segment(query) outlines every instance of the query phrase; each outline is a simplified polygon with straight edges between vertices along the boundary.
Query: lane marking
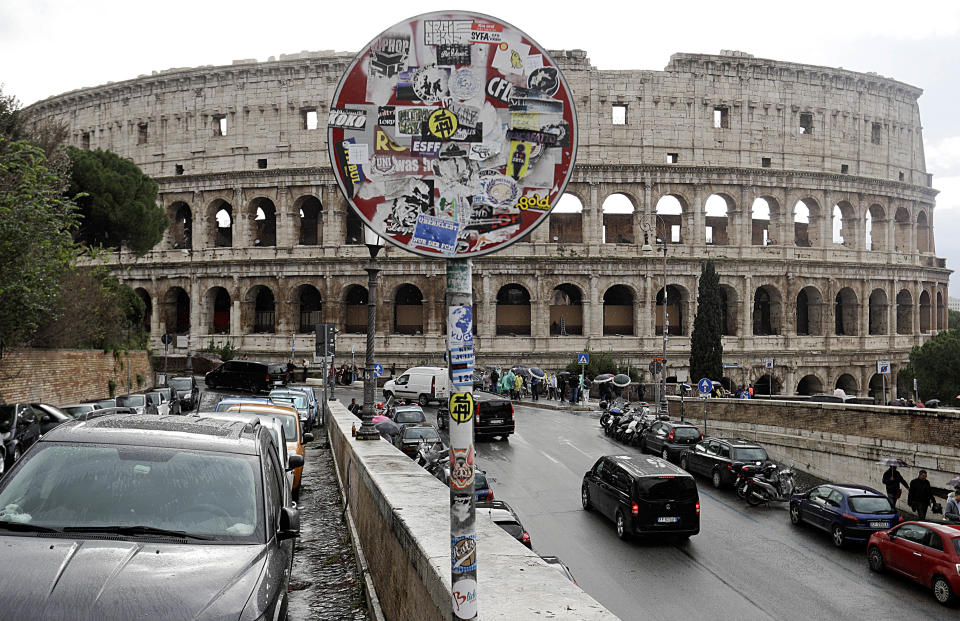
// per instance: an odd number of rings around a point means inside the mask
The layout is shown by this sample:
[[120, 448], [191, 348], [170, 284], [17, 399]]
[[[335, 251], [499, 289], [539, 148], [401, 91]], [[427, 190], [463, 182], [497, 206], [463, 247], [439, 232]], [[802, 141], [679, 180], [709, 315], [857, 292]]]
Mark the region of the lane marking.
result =
[[558, 465], [562, 463], [558, 460], [552, 457], [543, 451], [542, 450], [538, 450], [539, 453], [554, 463]]
[[590, 459], [594, 459], [597, 457], [594, 455], [592, 455], [584, 451], [578, 447], [568, 440], [564, 439], [560, 443], [568, 445]]

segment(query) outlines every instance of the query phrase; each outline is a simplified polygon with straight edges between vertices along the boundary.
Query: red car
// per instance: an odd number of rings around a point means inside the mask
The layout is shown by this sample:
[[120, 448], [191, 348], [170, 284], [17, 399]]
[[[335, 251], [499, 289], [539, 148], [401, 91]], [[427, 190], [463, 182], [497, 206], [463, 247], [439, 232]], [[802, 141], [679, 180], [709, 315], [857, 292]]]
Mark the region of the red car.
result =
[[867, 554], [871, 570], [880, 572], [888, 568], [931, 588], [938, 603], [950, 606], [956, 601], [955, 594], [960, 592], [960, 526], [949, 525], [927, 522], [906, 522], [891, 529], [875, 533], [869, 539]]

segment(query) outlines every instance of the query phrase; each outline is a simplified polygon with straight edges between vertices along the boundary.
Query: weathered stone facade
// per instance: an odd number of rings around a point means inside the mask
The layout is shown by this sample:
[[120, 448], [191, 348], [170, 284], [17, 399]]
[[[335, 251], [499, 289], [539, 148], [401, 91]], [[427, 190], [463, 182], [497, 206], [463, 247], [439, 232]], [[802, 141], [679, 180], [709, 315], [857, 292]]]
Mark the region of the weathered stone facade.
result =
[[[578, 164], [566, 192], [580, 201], [580, 211], [555, 214], [524, 241], [474, 263], [478, 362], [484, 364], [523, 362], [551, 368], [567, 364], [578, 351], [606, 352], [642, 367], [661, 350], [662, 253], [640, 252], [650, 223], [667, 243], [669, 364], [675, 375], [684, 380], [701, 260], [715, 260], [726, 295], [724, 360], [740, 364], [729, 376], [732, 383], [767, 382], [763, 359], [774, 358], [773, 391], [810, 393], [840, 387], [863, 396], [879, 386], [876, 360], [891, 360], [894, 376], [912, 347], [946, 326], [948, 270], [933, 249], [933, 181], [925, 170], [917, 88], [878, 75], [760, 59], [734, 52], [712, 55], [675, 54], [664, 71], [601, 71], [591, 67], [584, 51], [553, 52], [575, 94], [580, 130]], [[325, 109], [351, 54], [313, 53], [285, 56], [270, 62], [239, 61], [230, 66], [172, 70], [53, 97], [31, 106], [34, 113], [67, 121], [76, 147], [111, 149], [133, 160], [160, 184], [160, 200], [174, 221], [163, 243], [141, 259], [122, 254], [122, 277], [149, 301], [154, 339], [166, 330], [188, 334], [192, 349], [228, 339], [250, 355], [288, 358], [293, 334], [298, 359], [313, 349], [308, 328], [317, 320], [337, 322], [341, 332], [339, 351], [363, 356], [367, 253], [359, 226], [338, 190], [327, 159]], [[377, 345], [378, 361], [399, 366], [442, 359], [444, 265], [391, 248], [382, 253]], [[627, 213], [604, 204], [612, 195], [626, 196]]]

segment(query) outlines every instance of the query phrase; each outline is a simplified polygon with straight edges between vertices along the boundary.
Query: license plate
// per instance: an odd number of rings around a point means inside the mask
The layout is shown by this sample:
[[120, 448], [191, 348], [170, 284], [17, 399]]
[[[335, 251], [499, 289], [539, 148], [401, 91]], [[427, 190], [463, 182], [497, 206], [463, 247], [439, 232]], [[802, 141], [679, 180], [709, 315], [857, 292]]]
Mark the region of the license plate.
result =
[[659, 522], [657, 523], [675, 523], [679, 521], [679, 517], [659, 517], [657, 521]]
[[282, 385], [282, 381], [280, 380], [274, 380], [273, 383], [275, 385]]
[[501, 424], [503, 423], [503, 419], [493, 419], [489, 421], [489, 424], [493, 425], [494, 424]]
[[885, 521], [871, 521], [868, 525], [872, 528], [889, 528], [890, 523]]

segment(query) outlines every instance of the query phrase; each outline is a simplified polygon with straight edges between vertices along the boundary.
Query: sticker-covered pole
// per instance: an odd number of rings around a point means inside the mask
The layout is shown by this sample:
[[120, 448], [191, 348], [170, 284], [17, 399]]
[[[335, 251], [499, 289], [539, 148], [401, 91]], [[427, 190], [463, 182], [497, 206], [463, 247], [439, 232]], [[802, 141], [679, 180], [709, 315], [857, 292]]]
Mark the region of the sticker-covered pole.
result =
[[447, 341], [450, 388], [449, 406], [450, 478], [450, 507], [452, 620], [478, 618], [477, 589], [477, 563], [474, 480], [475, 457], [473, 439], [475, 406], [472, 393], [474, 358], [473, 336], [472, 265], [470, 259], [448, 259], [446, 295], [447, 313]]

